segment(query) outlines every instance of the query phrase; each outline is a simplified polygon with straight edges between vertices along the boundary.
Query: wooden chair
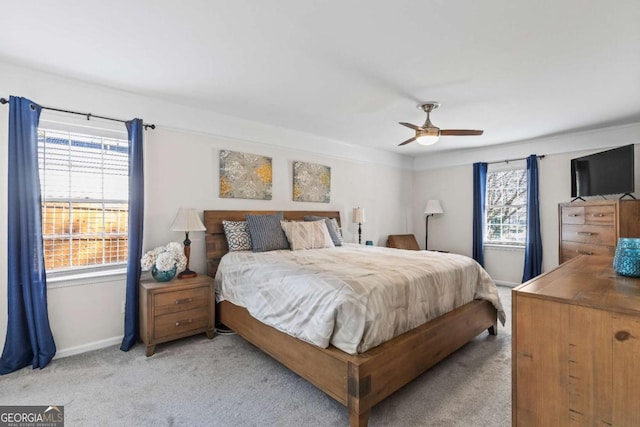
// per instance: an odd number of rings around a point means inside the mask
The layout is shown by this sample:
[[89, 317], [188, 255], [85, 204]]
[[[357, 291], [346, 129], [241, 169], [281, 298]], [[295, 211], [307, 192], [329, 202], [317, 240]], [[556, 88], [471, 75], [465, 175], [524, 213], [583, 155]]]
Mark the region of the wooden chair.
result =
[[412, 234], [405, 234], [403, 235], [388, 235], [387, 246], [391, 248], [395, 248], [411, 250], [421, 250], [414, 235]]

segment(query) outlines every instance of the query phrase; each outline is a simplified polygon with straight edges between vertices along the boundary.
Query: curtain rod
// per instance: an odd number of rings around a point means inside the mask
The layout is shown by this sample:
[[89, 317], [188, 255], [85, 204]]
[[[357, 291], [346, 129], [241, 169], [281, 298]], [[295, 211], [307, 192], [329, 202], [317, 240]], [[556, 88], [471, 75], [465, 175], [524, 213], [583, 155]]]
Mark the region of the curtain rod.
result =
[[[91, 117], [124, 123], [128, 121], [103, 116], [95, 115], [91, 113], [83, 113], [74, 111], [66, 110], [51, 107], [41, 106], [41, 108], [54, 111], [85, 116], [89, 121]], [[148, 128], [155, 129], [156, 126], [153, 124], [143, 124], [145, 131]], [[5, 104], [9, 103], [9, 100], [5, 98], [0, 98], [0, 104]]]
[[[519, 158], [509, 159], [497, 161], [489, 162], [485, 162], [488, 164], [504, 163], [508, 163], [514, 161], [525, 160], [529, 157], [525, 157], [523, 158]], [[536, 157], [539, 159], [543, 158], [546, 156], [544, 155], [537, 155]]]

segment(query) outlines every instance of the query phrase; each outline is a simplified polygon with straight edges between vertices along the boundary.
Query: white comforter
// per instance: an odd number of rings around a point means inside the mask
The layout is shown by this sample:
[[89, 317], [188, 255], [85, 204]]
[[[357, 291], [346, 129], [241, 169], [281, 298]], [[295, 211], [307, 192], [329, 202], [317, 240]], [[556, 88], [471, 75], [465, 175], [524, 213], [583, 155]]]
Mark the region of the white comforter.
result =
[[487, 299], [496, 307], [500, 321], [504, 326], [505, 316], [494, 282], [481, 266], [466, 256], [445, 253], [347, 245], [342, 247], [294, 251], [284, 250], [260, 253], [244, 252], [230, 252], [222, 258], [215, 278], [217, 298], [247, 308], [253, 317], [290, 335], [324, 348], [330, 344], [350, 354], [361, 353], [475, 299]]

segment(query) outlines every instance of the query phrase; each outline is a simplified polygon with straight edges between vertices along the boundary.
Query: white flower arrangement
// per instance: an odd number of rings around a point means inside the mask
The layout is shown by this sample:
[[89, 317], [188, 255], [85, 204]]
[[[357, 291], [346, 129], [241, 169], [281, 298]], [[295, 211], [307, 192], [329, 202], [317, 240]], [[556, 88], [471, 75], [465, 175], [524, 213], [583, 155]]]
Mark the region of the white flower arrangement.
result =
[[145, 253], [141, 260], [141, 266], [144, 271], [151, 269], [155, 263], [157, 271], [168, 271], [176, 267], [177, 271], [182, 271], [185, 269], [187, 261], [182, 244], [178, 242], [172, 242], [164, 246], [158, 247]]

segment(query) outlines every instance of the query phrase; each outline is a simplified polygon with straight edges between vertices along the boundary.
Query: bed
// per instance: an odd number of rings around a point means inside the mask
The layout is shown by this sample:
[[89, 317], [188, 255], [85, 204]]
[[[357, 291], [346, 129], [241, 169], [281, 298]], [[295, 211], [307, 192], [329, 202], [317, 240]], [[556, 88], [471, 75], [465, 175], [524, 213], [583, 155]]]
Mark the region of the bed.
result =
[[[485, 330], [494, 336], [497, 332], [498, 310], [487, 300], [474, 300], [390, 340], [358, 354], [350, 354], [331, 345], [324, 349], [285, 333], [255, 319], [246, 308], [226, 300], [218, 303], [217, 312], [220, 321], [244, 338], [304, 378], [348, 408], [350, 426], [367, 426], [370, 408], [412, 380]], [[210, 276], [215, 277], [222, 258], [228, 251], [226, 239], [222, 225], [222, 220], [243, 221], [247, 213], [258, 214], [269, 214], [277, 211], [205, 211], [207, 268]], [[284, 211], [284, 217], [288, 220], [301, 221], [308, 215], [325, 216], [340, 221], [339, 212], [317, 211]]]

